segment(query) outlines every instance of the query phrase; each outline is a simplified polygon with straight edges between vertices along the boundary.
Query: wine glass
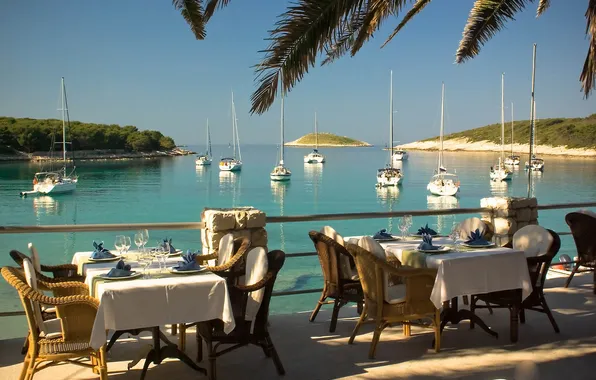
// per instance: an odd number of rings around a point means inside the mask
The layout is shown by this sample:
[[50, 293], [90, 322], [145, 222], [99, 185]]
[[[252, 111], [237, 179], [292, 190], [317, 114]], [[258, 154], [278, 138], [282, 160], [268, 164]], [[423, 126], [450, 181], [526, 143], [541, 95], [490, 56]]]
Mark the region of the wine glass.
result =
[[398, 219], [398, 229], [401, 231], [402, 239], [405, 239], [406, 235], [406, 230], [407, 232], [408, 226], [407, 219], [404, 217], [402, 217]]
[[142, 253], [139, 258], [139, 262], [141, 265], [143, 269], [143, 278], [147, 279], [150, 277], [149, 274], [149, 268], [153, 260], [153, 256], [150, 254], [146, 253]]
[[124, 250], [125, 255], [129, 253], [128, 252], [131, 246], [131, 238], [128, 236], [124, 236], [123, 250]]
[[116, 235], [114, 246], [121, 256], [124, 248], [124, 240], [125, 240], [123, 235]]
[[459, 238], [460, 234], [459, 224], [458, 223], [454, 223], [451, 229], [449, 236], [453, 242], [453, 247], [454, 251], [457, 251], [458, 246], [457, 242]]
[[138, 232], [141, 233], [141, 234], [143, 238], [143, 251], [145, 251], [145, 246], [147, 242], [148, 244], [149, 238], [149, 233], [147, 229], [143, 229]]
[[143, 237], [142, 233], [136, 233], [134, 236], [134, 240], [135, 244], [137, 247], [137, 251], [140, 251], [140, 248], [143, 244]]
[[158, 244], [157, 249], [156, 248], [155, 255], [156, 260], [157, 258], [160, 273], [164, 272], [166, 268], [166, 261], [167, 255], [169, 251], [166, 246]]
[[406, 234], [410, 233], [409, 232], [409, 230], [413, 224], [413, 220], [412, 215], [405, 215], [404, 217], [406, 221]]

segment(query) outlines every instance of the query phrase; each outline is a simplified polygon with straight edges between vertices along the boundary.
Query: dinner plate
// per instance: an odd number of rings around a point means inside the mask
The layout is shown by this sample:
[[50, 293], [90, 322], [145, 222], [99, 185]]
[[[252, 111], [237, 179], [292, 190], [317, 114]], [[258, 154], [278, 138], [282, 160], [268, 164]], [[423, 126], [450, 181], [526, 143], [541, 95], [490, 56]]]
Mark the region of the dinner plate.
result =
[[178, 256], [182, 254], [183, 252], [182, 250], [178, 249], [173, 252], [168, 254], [168, 256]]
[[97, 277], [99, 277], [103, 279], [104, 280], [125, 280], [137, 278], [143, 275], [142, 274], [141, 272], [133, 272], [132, 274], [128, 276], [108, 277], [107, 274], [98, 275]]
[[451, 251], [451, 248], [446, 246], [442, 246], [438, 249], [434, 250], [422, 250], [417, 248], [417, 251], [423, 253], [431, 253], [429, 254], [436, 253], [443, 253]]
[[186, 270], [182, 271], [175, 268], [177, 267], [173, 267], [169, 268], [169, 271], [174, 274], [192, 274], [202, 272], [206, 270], [206, 268], [204, 267], [199, 268], [201, 269], [190, 270]]
[[378, 242], [385, 242], [396, 241], [400, 239], [401, 238], [396, 237], [392, 237], [390, 238], [377, 238], [379, 239], [373, 238], [373, 239]]
[[89, 257], [89, 259], [87, 260], [94, 262], [106, 262], [120, 260], [121, 257], [120, 256], [116, 256], [114, 257], [106, 258], [96, 259]]
[[491, 248], [496, 246], [496, 244], [491, 242], [488, 243], [490, 244], [484, 245], [472, 245], [465, 243], [461, 243], [461, 245], [470, 248]]
[[[436, 234], [435, 235], [431, 235], [433, 238], [438, 237], [445, 237], [444, 235]], [[412, 234], [411, 236], [415, 237], [419, 237], [420, 238], [424, 236], [420, 234]]]

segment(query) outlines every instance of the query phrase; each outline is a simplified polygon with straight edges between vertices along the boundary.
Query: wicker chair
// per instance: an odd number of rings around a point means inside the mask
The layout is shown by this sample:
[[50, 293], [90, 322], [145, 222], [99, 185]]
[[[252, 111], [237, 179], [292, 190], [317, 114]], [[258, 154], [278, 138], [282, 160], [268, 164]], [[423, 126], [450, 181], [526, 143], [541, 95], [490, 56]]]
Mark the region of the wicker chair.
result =
[[564, 287], [567, 288], [580, 266], [589, 267], [593, 272], [594, 270], [593, 291], [596, 295], [596, 273], [595, 269], [596, 263], [596, 242], [593, 234], [596, 233], [596, 217], [587, 213], [579, 212], [573, 212], [566, 215], [565, 220], [570, 228], [577, 250], [578, 256], [578, 260], [566, 282]]
[[[71, 295], [60, 297], [48, 297], [33, 289], [25, 282], [22, 271], [16, 268], [4, 267], [1, 271], [2, 275], [7, 282], [17, 290], [25, 311], [29, 328], [29, 347], [25, 358], [19, 380], [32, 379], [36, 372], [61, 362], [66, 362], [90, 368], [99, 375], [102, 380], [107, 379], [107, 369], [104, 346], [98, 350], [92, 349], [89, 344], [93, 324], [99, 303], [97, 300], [87, 295]], [[62, 325], [61, 335], [53, 336], [40, 334], [40, 330], [35, 320], [33, 305], [36, 303], [55, 306]], [[80, 288], [81, 283], [63, 283], [61, 284], [51, 284], [55, 292], [75, 293], [79, 290], [68, 289], [69, 287]], [[91, 363], [84, 363], [79, 360], [86, 357], [91, 358]]]
[[[435, 334], [435, 353], [440, 350], [441, 335], [440, 326], [441, 322], [439, 311], [430, 300], [430, 297], [437, 271], [433, 269], [425, 269], [397, 267], [389, 265], [386, 261], [379, 258], [372, 253], [358, 246], [351, 244], [347, 244], [347, 249], [354, 257], [364, 292], [365, 306], [349, 340], [349, 344], [353, 344], [355, 338], [363, 323], [375, 323], [375, 329], [369, 352], [369, 358], [374, 359], [377, 345], [381, 334], [384, 329], [394, 323], [402, 323], [404, 334], [410, 337], [412, 321], [428, 318], [432, 321], [431, 325]], [[387, 302], [386, 292], [383, 277], [390, 274], [401, 277], [405, 288], [405, 297]]]
[[[206, 270], [214, 273], [222, 277], [226, 278], [229, 287], [236, 284], [237, 279], [244, 274], [245, 264], [245, 258], [250, 248], [251, 240], [246, 237], [235, 238], [233, 242], [233, 254], [224, 264], [212, 266], [207, 266]], [[185, 351], [186, 347], [186, 330], [191, 327], [197, 324], [196, 322], [194, 323], [180, 324], [178, 325], [179, 333], [179, 346], [182, 351]], [[198, 255], [195, 260], [201, 264], [205, 263], [209, 260], [218, 259], [218, 252], [210, 255]]]
[[460, 239], [467, 240], [471, 233], [477, 229], [481, 232], [484, 239], [490, 241], [494, 235], [494, 229], [493, 225], [489, 222], [476, 217], [471, 217], [473, 218], [468, 218], [459, 223], [459, 227], [460, 235]]
[[[16, 250], [11, 250], [10, 253], [11, 258], [16, 262], [19, 267], [23, 268], [23, 259], [29, 259], [34, 265], [38, 273], [38, 278], [48, 282], [74, 281], [85, 282], [85, 277], [78, 274], [77, 269], [78, 271], [77, 265], [73, 264], [63, 264], [51, 266], [49, 265], [44, 265], [38, 262], [37, 257], [36, 249], [30, 242], [29, 248], [32, 253], [32, 258]], [[46, 276], [42, 273], [51, 273], [52, 277]]]
[[[364, 297], [361, 282], [357, 279], [344, 278], [341, 272], [340, 256], [345, 255], [351, 259], [350, 255], [344, 246], [331, 238], [319, 232], [313, 231], [309, 231], [309, 237], [313, 242], [317, 252], [323, 274], [324, 282], [324, 288], [315, 308], [310, 317], [310, 322], [314, 321], [322, 305], [334, 303], [329, 332], [335, 332], [340, 308], [350, 302], [357, 302], [358, 309], [358, 313], [361, 313], [364, 302]], [[334, 300], [327, 301], [328, 297]]]
[[[261, 346], [266, 356], [272, 358], [279, 374], [285, 374], [285, 370], [274, 346], [268, 331], [268, 320], [270, 300], [277, 275], [285, 262], [285, 253], [279, 250], [275, 250], [266, 254], [268, 263], [267, 273], [261, 280], [251, 285], [233, 285], [229, 290], [235, 321], [235, 329], [227, 335], [223, 331], [223, 324], [218, 320], [202, 322], [197, 325], [197, 331], [198, 361], [202, 361], [202, 339], [206, 342], [209, 358], [208, 374], [211, 380], [216, 380], [216, 358], [235, 349], [251, 344]], [[247, 319], [246, 314], [251, 293], [264, 289], [260, 305], [253, 321]], [[218, 347], [223, 344], [232, 346], [218, 351]]]
[[[525, 323], [525, 310], [530, 310], [545, 313], [548, 317], [556, 333], [560, 331], [556, 322], [547, 304], [543, 290], [547, 273], [552, 260], [559, 250], [561, 244], [560, 237], [553, 230], [546, 230], [552, 236], [552, 242], [546, 253], [539, 256], [528, 257], [527, 261], [532, 287], [532, 291], [530, 295], [522, 301], [521, 296], [521, 289], [508, 290], [478, 295], [472, 295], [470, 310], [474, 313], [476, 309], [489, 308], [507, 308], [510, 312], [510, 338], [511, 342], [517, 342], [518, 338], [518, 318], [520, 323]], [[486, 305], [478, 305], [477, 301], [484, 301]], [[470, 328], [474, 327], [473, 321], [470, 321]]]

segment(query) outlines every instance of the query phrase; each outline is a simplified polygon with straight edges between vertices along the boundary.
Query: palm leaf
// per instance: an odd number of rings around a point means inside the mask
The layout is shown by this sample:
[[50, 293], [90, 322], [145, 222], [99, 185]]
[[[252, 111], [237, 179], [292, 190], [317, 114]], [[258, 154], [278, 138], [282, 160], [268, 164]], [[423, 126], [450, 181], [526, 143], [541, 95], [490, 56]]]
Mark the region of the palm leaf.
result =
[[382, 48], [389, 43], [400, 30], [415, 16], [422, 11], [422, 9], [432, 1], [430, 0], [417, 0], [410, 11], [406, 15], [392, 33], [383, 44], [381, 47]]
[[540, 0], [537, 11], [537, 17], [541, 16], [546, 10], [550, 5], [550, 0]]
[[522, 10], [529, 3], [535, 0], [476, 0], [472, 9], [470, 12], [467, 23], [464, 29], [463, 36], [456, 53], [456, 62], [460, 63], [477, 55], [481, 47], [500, 30], [504, 27], [505, 23], [510, 20], [514, 20], [514, 15]]
[[213, 15], [216, 9], [221, 9], [228, 5], [229, 4], [231, 0], [209, 0], [205, 8], [204, 16], [205, 22], [209, 21], [209, 20]]
[[172, 3], [175, 9], [180, 11], [182, 16], [186, 21], [190, 27], [197, 40], [202, 40], [206, 37], [205, 24], [206, 21], [203, 15], [203, 8], [201, 0], [172, 0]]
[[358, 12], [352, 15], [349, 19], [344, 21], [340, 28], [336, 30], [334, 38], [325, 46], [326, 58], [322, 61], [321, 65], [329, 64], [338, 59], [350, 51], [356, 39], [356, 36], [361, 28], [366, 14], [365, 12]]
[[369, 0], [367, 6], [366, 11], [366, 15], [363, 20], [362, 25], [359, 30], [356, 38], [351, 47], [351, 54], [353, 57], [380, 27], [383, 21], [392, 14], [397, 14], [400, 9], [404, 6], [407, 0]]
[[586, 58], [582, 72], [580, 76], [580, 80], [582, 83], [582, 89], [586, 98], [589, 96], [593, 88], [596, 87], [596, 9], [596, 0], [590, 0], [585, 16], [587, 21], [586, 34], [590, 38], [590, 42]]
[[255, 66], [255, 70], [258, 87], [251, 97], [251, 113], [263, 114], [271, 105], [277, 93], [281, 72], [283, 72], [281, 90], [285, 95], [307, 73], [309, 68], [314, 66], [317, 55], [327, 46], [336, 32], [351, 15], [362, 10], [365, 0], [300, 0], [287, 8], [286, 12], [282, 14], [274, 29], [269, 32], [271, 43], [269, 47], [262, 52], [265, 56], [261, 63]]

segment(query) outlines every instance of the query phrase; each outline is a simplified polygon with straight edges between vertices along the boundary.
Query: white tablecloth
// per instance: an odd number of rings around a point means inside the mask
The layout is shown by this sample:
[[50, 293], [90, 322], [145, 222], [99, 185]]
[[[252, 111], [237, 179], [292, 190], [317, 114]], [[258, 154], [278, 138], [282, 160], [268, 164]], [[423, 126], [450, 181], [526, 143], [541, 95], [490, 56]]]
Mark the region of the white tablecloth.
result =
[[[506, 248], [492, 248], [471, 251], [450, 253], [426, 256], [426, 265], [430, 268], [437, 268], [438, 272], [431, 295], [431, 300], [436, 307], [440, 308], [444, 302], [458, 296], [487, 293], [491, 292], [522, 288], [522, 300], [531, 294], [532, 288], [526, 258], [523, 251], [518, 251]], [[404, 250], [414, 250], [421, 241], [407, 241], [403, 242], [391, 242], [384, 245], [387, 254], [392, 254], [401, 260], [401, 256]], [[438, 238], [436, 244], [446, 244], [446, 240]]]
[[[123, 330], [164, 325], [178, 323], [188, 323], [219, 319], [224, 322], [224, 331], [229, 334], [235, 327], [232, 309], [225, 280], [211, 272], [190, 275], [173, 275], [158, 278], [97, 282], [93, 293], [100, 301], [99, 307], [92, 331], [90, 346], [96, 349], [106, 343], [106, 330]], [[92, 268], [88, 267], [86, 283], [92, 288], [93, 284], [93, 277], [107, 272], [106, 268]], [[110, 267], [114, 266], [113, 261]]]
[[[111, 261], [93, 262], [86, 261], [92, 253], [92, 251], [88, 251], [86, 252], [76, 252], [73, 256], [72, 260], [72, 264], [74, 264], [81, 268], [80, 273], [85, 276], [88, 268], [97, 269], [108, 269], [113, 268], [117, 264], [118, 260]], [[173, 266], [177, 265], [179, 261], [183, 261], [180, 255], [174, 255], [172, 256], [168, 256], [166, 260], [166, 266]], [[138, 262], [134, 261], [130, 261], [124, 256], [124, 260], [127, 264], [131, 264], [135, 268], [139, 267]], [[158, 265], [155, 259], [151, 267], [157, 267]], [[130, 251], [129, 254], [137, 255], [137, 252], [135, 251]]]

